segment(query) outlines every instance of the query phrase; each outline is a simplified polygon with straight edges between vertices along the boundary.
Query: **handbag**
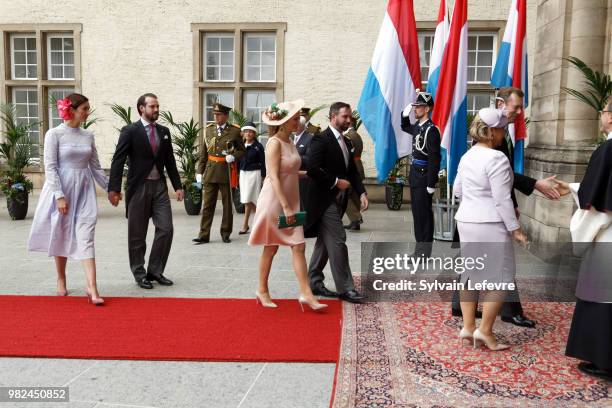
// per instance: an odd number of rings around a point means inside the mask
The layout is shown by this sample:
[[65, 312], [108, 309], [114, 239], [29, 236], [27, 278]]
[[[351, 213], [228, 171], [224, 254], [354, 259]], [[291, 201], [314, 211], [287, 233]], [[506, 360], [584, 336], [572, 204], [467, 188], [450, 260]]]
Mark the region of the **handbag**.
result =
[[278, 227], [280, 229], [288, 228], [293, 227], [300, 226], [304, 226], [306, 221], [306, 212], [304, 211], [300, 211], [295, 213], [295, 223], [294, 223], [290, 225], [287, 224], [286, 216], [282, 214], [279, 216]]

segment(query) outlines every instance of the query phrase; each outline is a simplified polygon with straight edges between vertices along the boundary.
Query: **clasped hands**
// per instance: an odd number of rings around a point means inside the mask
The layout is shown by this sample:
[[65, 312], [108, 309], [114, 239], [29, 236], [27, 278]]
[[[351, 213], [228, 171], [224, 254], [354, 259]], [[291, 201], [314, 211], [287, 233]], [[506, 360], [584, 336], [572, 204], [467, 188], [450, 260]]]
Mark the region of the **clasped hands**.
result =
[[535, 185], [535, 189], [542, 193], [547, 198], [552, 200], [556, 200], [565, 195], [569, 194], [570, 192], [569, 184], [564, 181], [556, 179], [556, 175], [543, 179], [537, 180]]
[[[117, 207], [119, 203], [122, 199], [122, 194], [118, 192], [117, 192], [112, 191], [108, 192], [108, 199], [111, 204], [115, 207]], [[184, 197], [184, 191], [181, 189], [179, 189], [175, 191], [176, 195], [176, 200], [179, 202], [183, 201]]]

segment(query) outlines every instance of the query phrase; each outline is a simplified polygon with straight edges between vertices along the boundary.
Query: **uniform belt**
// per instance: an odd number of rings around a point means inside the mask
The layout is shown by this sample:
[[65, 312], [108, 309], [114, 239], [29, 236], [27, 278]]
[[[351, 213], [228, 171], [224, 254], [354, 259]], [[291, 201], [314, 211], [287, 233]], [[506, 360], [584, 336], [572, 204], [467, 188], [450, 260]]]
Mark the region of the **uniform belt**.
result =
[[216, 156], [208, 154], [208, 159], [217, 162], [224, 162], [226, 161], [224, 157]]
[[421, 166], [426, 166], [428, 163], [428, 161], [426, 160], [413, 159], [413, 164]]

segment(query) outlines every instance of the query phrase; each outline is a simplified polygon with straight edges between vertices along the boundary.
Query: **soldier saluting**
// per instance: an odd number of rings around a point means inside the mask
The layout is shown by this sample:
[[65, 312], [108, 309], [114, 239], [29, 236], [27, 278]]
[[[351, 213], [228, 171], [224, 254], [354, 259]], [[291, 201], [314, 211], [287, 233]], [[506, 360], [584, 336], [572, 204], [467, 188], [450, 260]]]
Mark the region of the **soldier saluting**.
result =
[[213, 106], [213, 114], [215, 122], [208, 125], [199, 146], [199, 156], [197, 180], [201, 181], [203, 176], [203, 198], [204, 204], [201, 221], [200, 232], [197, 238], [192, 239], [197, 245], [208, 243], [219, 190], [221, 193], [223, 209], [223, 214], [220, 232], [223, 242], [227, 243], [231, 242], [230, 237], [233, 227], [233, 218], [231, 192], [232, 183], [237, 185], [238, 175], [236, 162], [241, 158], [245, 151], [239, 126], [227, 124], [231, 108], [216, 102]]
[[[440, 148], [441, 139], [439, 130], [433, 123], [429, 116], [434, 104], [431, 93], [417, 91], [417, 97], [415, 103], [409, 104], [402, 113], [401, 125], [402, 130], [413, 135], [413, 158], [409, 174], [409, 178], [414, 226], [415, 239], [417, 243], [433, 243], [434, 219], [432, 208], [432, 198], [435, 191], [441, 161]], [[431, 255], [431, 244], [423, 245], [417, 245], [417, 250], [414, 254], [419, 256], [423, 254], [427, 257]], [[415, 123], [411, 123], [410, 116], [411, 111], [414, 111]]]

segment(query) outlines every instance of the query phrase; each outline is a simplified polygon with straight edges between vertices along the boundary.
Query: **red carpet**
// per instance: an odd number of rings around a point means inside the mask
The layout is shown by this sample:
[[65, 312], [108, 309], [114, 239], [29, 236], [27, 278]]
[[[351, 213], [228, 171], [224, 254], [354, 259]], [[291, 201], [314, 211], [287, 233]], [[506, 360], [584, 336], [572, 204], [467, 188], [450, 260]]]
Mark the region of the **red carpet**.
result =
[[279, 300], [277, 309], [265, 309], [250, 299], [119, 298], [105, 298], [106, 304], [100, 308], [89, 305], [83, 297], [0, 296], [0, 356], [14, 357], [84, 358], [101, 359], [292, 362], [337, 362], [340, 342], [342, 311], [341, 303], [337, 301], [325, 301], [329, 306], [324, 312], [301, 311], [297, 300]]

